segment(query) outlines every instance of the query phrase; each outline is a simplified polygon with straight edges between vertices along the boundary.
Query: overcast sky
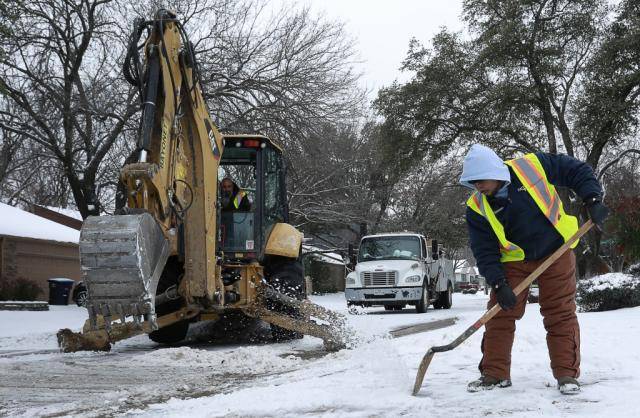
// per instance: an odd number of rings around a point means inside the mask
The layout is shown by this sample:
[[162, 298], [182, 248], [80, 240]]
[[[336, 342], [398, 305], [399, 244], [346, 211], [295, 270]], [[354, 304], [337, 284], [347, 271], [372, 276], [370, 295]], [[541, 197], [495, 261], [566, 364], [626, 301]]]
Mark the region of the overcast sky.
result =
[[[390, 84], [396, 79], [407, 80], [398, 69], [407, 52], [409, 40], [414, 37], [426, 44], [443, 26], [453, 30], [459, 30], [463, 27], [460, 18], [463, 0], [303, 0], [299, 0], [297, 4], [309, 4], [316, 13], [323, 13], [330, 19], [336, 19], [345, 23], [347, 31], [356, 39], [357, 43], [355, 48], [360, 54], [363, 85], [371, 91], [369, 97], [374, 98], [379, 88]], [[279, 0], [286, 4], [296, 0]]]

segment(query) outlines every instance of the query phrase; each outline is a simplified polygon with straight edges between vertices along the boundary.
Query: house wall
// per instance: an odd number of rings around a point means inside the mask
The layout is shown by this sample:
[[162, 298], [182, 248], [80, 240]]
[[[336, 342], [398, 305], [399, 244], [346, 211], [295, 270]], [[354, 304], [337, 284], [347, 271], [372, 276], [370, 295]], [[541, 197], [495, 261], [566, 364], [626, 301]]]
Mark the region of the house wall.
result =
[[49, 294], [47, 280], [51, 278], [67, 278], [79, 281], [81, 276], [79, 254], [79, 249], [77, 244], [8, 236], [0, 236], [0, 280], [22, 277], [34, 281], [42, 290], [37, 300], [47, 301]]

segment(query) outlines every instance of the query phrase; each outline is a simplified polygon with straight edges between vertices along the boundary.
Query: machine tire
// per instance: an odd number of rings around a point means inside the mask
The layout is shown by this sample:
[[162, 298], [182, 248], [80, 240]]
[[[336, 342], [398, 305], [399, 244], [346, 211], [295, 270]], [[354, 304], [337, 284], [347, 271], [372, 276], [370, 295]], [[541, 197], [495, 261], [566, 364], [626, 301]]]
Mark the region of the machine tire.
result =
[[[279, 292], [285, 294], [298, 300], [304, 300], [306, 296], [304, 276], [304, 270], [301, 260], [285, 259], [273, 260], [266, 269], [268, 282]], [[278, 342], [303, 338], [303, 334], [283, 328], [273, 324], [270, 324], [271, 331], [273, 339]], [[288, 308], [283, 306], [273, 305], [271, 309], [296, 317], [297, 313]]]
[[[185, 339], [189, 326], [189, 320], [183, 320], [149, 333], [149, 338], [156, 343], [165, 344], [175, 344]], [[164, 292], [171, 286], [178, 285], [182, 277], [183, 272], [182, 267], [175, 257], [170, 257], [166, 264], [159, 281], [156, 293], [158, 295]], [[182, 298], [178, 298], [156, 306], [156, 313], [158, 317], [179, 310], [184, 304]]]
[[424, 281], [422, 295], [421, 299], [416, 303], [416, 312], [419, 313], [426, 313], [428, 309], [429, 303], [429, 295], [426, 278]]
[[189, 325], [189, 320], [184, 320], [154, 331], [149, 334], [149, 338], [153, 341], [157, 343], [164, 344], [174, 344], [184, 340], [187, 334]]
[[438, 301], [437, 300], [438, 308], [446, 309], [450, 309], [452, 305], [452, 296], [453, 290], [451, 285], [450, 282], [447, 286], [447, 290], [445, 291], [439, 292]]

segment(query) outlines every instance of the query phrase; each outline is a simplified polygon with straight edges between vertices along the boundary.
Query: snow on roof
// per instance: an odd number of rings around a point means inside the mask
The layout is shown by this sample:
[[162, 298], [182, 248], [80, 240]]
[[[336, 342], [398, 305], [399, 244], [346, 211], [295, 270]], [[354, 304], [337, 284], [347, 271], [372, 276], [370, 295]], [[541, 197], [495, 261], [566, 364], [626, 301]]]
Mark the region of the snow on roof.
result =
[[82, 221], [83, 219], [79, 211], [73, 209], [56, 207], [44, 206], [45, 208], [50, 210], [75, 219]]
[[80, 231], [65, 226], [33, 214], [12, 206], [0, 202], [0, 218], [2, 221], [0, 224], [0, 235], [4, 235], [40, 239], [64, 242], [79, 243]]
[[[326, 253], [309, 255], [319, 261], [326, 263], [344, 265], [344, 261], [339, 261], [344, 259], [340, 254], [333, 252]], [[320, 248], [309, 245], [303, 245], [303, 252], [307, 253], [319, 251], [325, 251]]]
[[477, 266], [469, 266], [469, 262], [465, 259], [466, 260], [456, 260], [454, 261], [454, 265], [458, 264], [455, 270], [455, 273], [480, 275]]
[[479, 273], [477, 267], [472, 267], [466, 266], [468, 267], [460, 267], [455, 270], [455, 273], [464, 274], [468, 274], [479, 275]]
[[367, 239], [377, 237], [386, 237], [405, 236], [415, 236], [419, 237], [423, 235], [415, 232], [390, 232], [388, 233], [382, 233], [367, 235], [362, 238], [363, 239]]

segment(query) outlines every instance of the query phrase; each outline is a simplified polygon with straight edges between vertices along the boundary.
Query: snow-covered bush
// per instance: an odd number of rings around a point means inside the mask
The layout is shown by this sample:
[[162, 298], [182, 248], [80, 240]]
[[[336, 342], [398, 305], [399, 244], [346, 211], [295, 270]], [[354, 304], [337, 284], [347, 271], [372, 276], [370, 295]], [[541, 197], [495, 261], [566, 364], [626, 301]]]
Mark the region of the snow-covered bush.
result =
[[12, 279], [0, 277], [0, 301], [12, 300], [13, 301], [34, 301], [42, 291], [38, 285], [32, 281], [21, 277]]
[[604, 311], [628, 307], [640, 306], [640, 277], [622, 273], [610, 273], [578, 281], [577, 302], [581, 310], [585, 312]]
[[640, 263], [638, 263], [633, 265], [632, 265], [628, 268], [627, 273], [633, 276], [640, 277]]

